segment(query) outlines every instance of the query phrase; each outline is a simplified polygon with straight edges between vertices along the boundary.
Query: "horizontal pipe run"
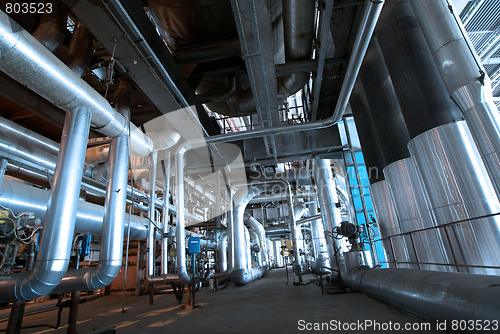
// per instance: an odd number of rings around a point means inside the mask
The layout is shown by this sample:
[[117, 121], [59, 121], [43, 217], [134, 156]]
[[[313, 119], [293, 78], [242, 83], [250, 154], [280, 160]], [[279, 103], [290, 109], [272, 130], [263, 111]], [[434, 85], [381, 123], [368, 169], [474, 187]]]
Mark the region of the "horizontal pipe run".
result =
[[497, 320], [500, 313], [500, 278], [495, 276], [432, 271], [411, 269], [374, 269], [358, 268], [350, 271], [343, 283], [354, 290], [362, 292], [407, 311], [430, 320], [447, 320], [451, 321], [462, 320]]

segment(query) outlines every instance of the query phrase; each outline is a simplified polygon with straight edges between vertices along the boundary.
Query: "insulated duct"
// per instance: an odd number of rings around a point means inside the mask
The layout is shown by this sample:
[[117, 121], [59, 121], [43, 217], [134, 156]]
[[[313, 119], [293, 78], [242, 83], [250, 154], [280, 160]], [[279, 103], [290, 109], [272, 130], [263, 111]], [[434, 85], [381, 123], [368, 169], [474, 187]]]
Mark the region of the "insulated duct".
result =
[[426, 132], [412, 140], [408, 146], [413, 159], [419, 171], [423, 186], [428, 189], [429, 201], [429, 207], [438, 225], [447, 224], [460, 221], [464, 222], [445, 227], [456, 235], [451, 238], [452, 248], [460, 263], [460, 270], [466, 270], [471, 273], [496, 275], [500, 274], [500, 215], [500, 204], [465, 121], [461, 121], [440, 126]]
[[[70, 111], [80, 108], [87, 108], [91, 113], [93, 127], [98, 131], [110, 137], [115, 137], [128, 132], [128, 125], [124, 117], [112, 108], [106, 99], [105, 99], [89, 85], [79, 77], [46, 48], [42, 45], [30, 34], [1, 11], [0, 16], [0, 69], [10, 76], [63, 110]], [[130, 133], [131, 141], [131, 153], [140, 156], [148, 155], [152, 149], [152, 141], [131, 123]]]
[[87, 108], [79, 108], [66, 114], [64, 129], [61, 141], [61, 148], [54, 177], [53, 185], [47, 207], [38, 254], [32, 270], [0, 277], [0, 301], [23, 300], [31, 300], [50, 293], [60, 282], [68, 267], [71, 251], [81, 184], [81, 177], [90, 126], [91, 114]]
[[91, 53], [93, 45], [93, 38], [90, 32], [82, 22], [78, 22], [74, 29], [73, 35], [71, 39], [68, 51], [68, 55], [66, 61], [67, 66], [78, 76], [81, 77], [85, 73], [88, 68], [90, 64], [91, 58]]
[[265, 274], [269, 269], [269, 260], [267, 244], [266, 237], [266, 233], [262, 224], [253, 217], [254, 216], [247, 215], [246, 220], [251, 228], [254, 230], [258, 237], [259, 249], [259, 254], [260, 262], [262, 269]]
[[446, 0], [422, 0], [410, 2], [424, 35], [438, 70], [446, 86], [448, 94], [462, 111], [494, 187], [496, 194], [500, 199], [500, 136], [500, 117], [499, 112], [494, 103], [491, 88], [491, 82], [473, 47], [468, 38], [464, 28], [459, 24], [460, 20], [454, 12], [451, 4]]
[[393, 237], [392, 236], [402, 233], [389, 194], [386, 180], [383, 180], [370, 185], [370, 192], [381, 238], [383, 247], [387, 258], [389, 267], [395, 267], [395, 261], [405, 261], [408, 259], [406, 247], [404, 240], [401, 236]]
[[[322, 221], [320, 219], [316, 219], [311, 222], [311, 230], [315, 262], [312, 266], [312, 271], [316, 274], [325, 273], [328, 271], [323, 267], [329, 267], [330, 261], [328, 251], [328, 247], [327, 242], [325, 236], [325, 232]], [[317, 203], [314, 199], [309, 205], [309, 210], [310, 214], [315, 218], [318, 213], [318, 207]]]
[[[326, 159], [315, 159], [313, 165], [315, 178], [316, 180], [318, 196], [320, 203], [323, 224], [326, 231], [332, 231], [334, 227], [340, 226], [341, 222], [340, 209], [335, 205], [338, 203], [338, 199], [335, 187], [335, 183], [330, 165], [330, 160]], [[329, 237], [327, 240], [329, 246], [328, 248], [330, 260], [330, 268], [340, 270], [343, 266], [343, 259], [341, 253], [341, 245], [339, 241]]]
[[58, 287], [53, 290], [56, 292], [83, 291], [91, 291], [100, 289], [110, 284], [118, 273], [122, 265], [123, 247], [123, 240], [126, 216], [126, 191], [121, 191], [126, 189], [128, 181], [128, 164], [129, 160], [128, 135], [113, 138], [111, 145], [110, 156], [111, 171], [106, 191], [105, 210], [103, 220], [101, 246], [99, 256], [99, 264], [95, 267], [85, 268], [69, 271], [65, 275]]
[[234, 208], [232, 226], [234, 249], [233, 258], [234, 256], [234, 264], [233, 271], [231, 275], [231, 280], [237, 285], [243, 285], [262, 276], [262, 269], [249, 268], [247, 259], [247, 255], [249, 251], [245, 245], [244, 223], [243, 222], [245, 210], [248, 203], [252, 198], [265, 191], [265, 186], [252, 186], [247, 189], [245, 188], [238, 191], [235, 196], [237, 198], [242, 198]]
[[429, 320], [450, 321], [464, 320], [468, 321], [474, 319], [481, 321], [490, 320], [497, 320], [500, 308], [500, 280], [498, 276], [478, 275], [429, 271], [423, 270], [401, 269], [371, 269], [359, 268], [351, 271], [343, 282], [354, 290], [362, 292], [407, 311]]
[[391, 164], [384, 169], [388, 190], [393, 204], [394, 212], [399, 223], [401, 233], [415, 232], [413, 233], [393, 238], [392, 241], [399, 239], [404, 243], [408, 257], [406, 261], [399, 258], [395, 260], [402, 262], [414, 262], [409, 264], [398, 264], [397, 266], [401, 268], [407, 268], [446, 271], [455, 271], [455, 268], [448, 266], [431, 265], [430, 263], [454, 264], [454, 260], [446, 238], [445, 232], [438, 229], [427, 230], [420, 232], [413, 231], [430, 228], [437, 226], [429, 211], [427, 204], [428, 201], [427, 194], [421, 185], [417, 170], [414, 163], [409, 157], [395, 162]]

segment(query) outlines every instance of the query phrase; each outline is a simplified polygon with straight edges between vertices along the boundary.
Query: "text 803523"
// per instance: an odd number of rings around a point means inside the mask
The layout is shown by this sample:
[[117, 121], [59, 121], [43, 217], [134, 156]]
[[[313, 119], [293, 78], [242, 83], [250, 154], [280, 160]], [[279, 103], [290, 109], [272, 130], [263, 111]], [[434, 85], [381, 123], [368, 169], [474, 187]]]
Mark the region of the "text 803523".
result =
[[22, 2], [20, 3], [6, 3], [4, 9], [6, 14], [36, 14], [51, 13], [53, 9], [52, 3], [50, 2], [43, 3], [35, 2]]

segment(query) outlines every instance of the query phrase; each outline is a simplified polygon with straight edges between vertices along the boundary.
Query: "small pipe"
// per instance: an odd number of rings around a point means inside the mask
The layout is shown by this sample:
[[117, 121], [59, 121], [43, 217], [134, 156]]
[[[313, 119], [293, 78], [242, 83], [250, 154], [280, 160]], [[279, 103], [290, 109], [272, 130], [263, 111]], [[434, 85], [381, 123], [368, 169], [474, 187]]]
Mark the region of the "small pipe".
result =
[[164, 202], [162, 214], [163, 226], [163, 234], [161, 250], [161, 271], [162, 275], [168, 275], [168, 239], [166, 236], [168, 232], [168, 225], [169, 217], [168, 210], [170, 187], [170, 168], [171, 162], [170, 155], [170, 151], [167, 150], [165, 160], [161, 160], [164, 176], [165, 181], [164, 192]]
[[148, 225], [148, 232], [147, 247], [148, 251], [147, 256], [146, 277], [153, 277], [155, 273], [155, 242], [156, 244], [155, 235], [155, 229], [152, 223], [156, 221], [155, 214], [155, 205], [154, 205], [156, 198], [156, 187], [157, 165], [158, 151], [153, 151], [150, 155], [150, 177], [149, 188], [150, 186], [149, 195], [149, 207], [148, 216], [150, 221]]

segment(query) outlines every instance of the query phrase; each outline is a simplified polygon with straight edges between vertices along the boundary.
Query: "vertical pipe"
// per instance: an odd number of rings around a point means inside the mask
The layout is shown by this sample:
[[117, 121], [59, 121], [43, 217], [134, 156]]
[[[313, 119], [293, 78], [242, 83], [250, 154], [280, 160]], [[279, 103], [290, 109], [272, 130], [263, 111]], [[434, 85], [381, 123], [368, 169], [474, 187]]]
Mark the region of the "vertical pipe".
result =
[[71, 295], [71, 302], [69, 315], [68, 324], [67, 334], [76, 334], [77, 332], [77, 321], [79, 304], [80, 298], [80, 291], [73, 291]]
[[171, 167], [170, 151], [167, 150], [165, 160], [162, 161], [162, 165], [165, 179], [164, 196], [163, 210], [162, 213], [163, 225], [162, 223], [163, 228], [161, 260], [161, 271], [162, 275], [168, 275], [168, 239], [166, 236], [168, 232], [168, 222], [170, 217], [168, 210], [169, 203], [170, 183], [170, 165]]
[[148, 216], [149, 218], [148, 231], [147, 248], [148, 250], [146, 272], [146, 277], [153, 277], [155, 274], [155, 227], [153, 223], [155, 220], [155, 208], [156, 192], [155, 194], [156, 186], [157, 164], [158, 151], [153, 151], [150, 155], [150, 180], [149, 184], [150, 188], [149, 195], [149, 207]]
[[[316, 219], [311, 222], [311, 229], [314, 253], [315, 263], [313, 267], [313, 272], [318, 273], [326, 271], [323, 267], [329, 267], [330, 263], [326, 239], [325, 236], [323, 224], [320, 219]], [[317, 200], [312, 200], [309, 205], [309, 209], [311, 216], [315, 216], [319, 213], [318, 209]]]
[[0, 189], [1, 187], [5, 173], [7, 168], [8, 160], [6, 159], [2, 159], [0, 163]]
[[[320, 201], [321, 209], [325, 231], [331, 232], [334, 227], [341, 225], [341, 219], [340, 212], [336, 205], [338, 202], [338, 198], [336, 192], [335, 185], [330, 164], [330, 160], [326, 159], [316, 159], [314, 162], [314, 174], [316, 179], [318, 190], [318, 197]], [[337, 268], [339, 271], [343, 266], [343, 258], [341, 254], [341, 245], [339, 241], [329, 237], [327, 240], [329, 246], [330, 268]]]
[[496, 194], [500, 198], [500, 136], [500, 115], [493, 101], [491, 82], [471, 44], [464, 29], [456, 15], [451, 4], [446, 0], [423, 0], [410, 2], [424, 35], [440, 74], [446, 86], [448, 94], [462, 111], [494, 187]]

